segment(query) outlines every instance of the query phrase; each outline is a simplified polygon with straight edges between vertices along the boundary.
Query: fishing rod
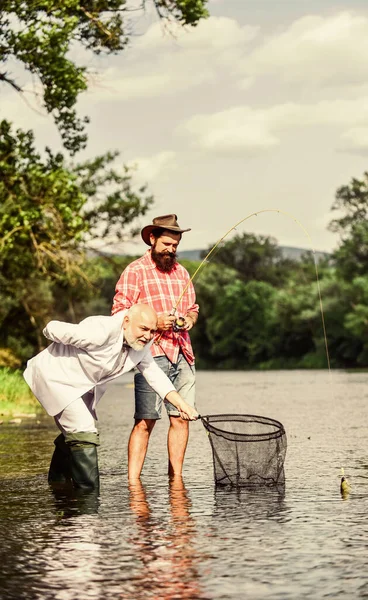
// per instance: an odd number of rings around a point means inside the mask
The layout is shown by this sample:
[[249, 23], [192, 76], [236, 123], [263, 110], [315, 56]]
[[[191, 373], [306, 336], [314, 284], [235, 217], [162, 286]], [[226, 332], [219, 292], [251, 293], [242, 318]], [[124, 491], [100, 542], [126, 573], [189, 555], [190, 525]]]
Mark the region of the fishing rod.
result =
[[[324, 315], [322, 297], [320, 286], [319, 276], [315, 250], [313, 246], [312, 240], [310, 235], [306, 229], [296, 217], [289, 212], [278, 209], [261, 209], [250, 214], [243, 218], [230, 228], [214, 245], [199, 265], [185, 286], [172, 309], [170, 314], [174, 316], [177, 310], [177, 308], [184, 295], [205, 264], [208, 264], [208, 260], [215, 250], [228, 235], [243, 223], [252, 217], [264, 213], [277, 213], [282, 214], [292, 219], [302, 230], [309, 240], [311, 249], [313, 254], [320, 308], [326, 355], [329, 373], [331, 374], [330, 361]], [[185, 321], [181, 318], [179, 318], [175, 328], [180, 329], [184, 325]]]

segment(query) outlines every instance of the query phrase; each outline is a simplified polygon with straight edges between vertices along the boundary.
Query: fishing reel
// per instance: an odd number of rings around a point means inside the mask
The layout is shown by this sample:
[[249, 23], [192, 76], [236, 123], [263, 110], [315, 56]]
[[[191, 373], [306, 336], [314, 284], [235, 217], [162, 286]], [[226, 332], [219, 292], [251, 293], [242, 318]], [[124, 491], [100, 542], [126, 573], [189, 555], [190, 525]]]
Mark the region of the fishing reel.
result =
[[186, 322], [184, 317], [177, 317], [174, 323], [173, 324], [173, 331], [176, 332], [180, 332], [183, 328], [185, 326]]

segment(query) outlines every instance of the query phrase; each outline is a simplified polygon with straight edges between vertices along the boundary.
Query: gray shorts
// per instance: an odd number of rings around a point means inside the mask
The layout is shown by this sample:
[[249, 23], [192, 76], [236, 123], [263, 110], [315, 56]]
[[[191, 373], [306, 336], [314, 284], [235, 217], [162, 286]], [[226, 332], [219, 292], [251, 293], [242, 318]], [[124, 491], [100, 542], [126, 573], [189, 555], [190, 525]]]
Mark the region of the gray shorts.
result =
[[[195, 367], [190, 365], [185, 358], [180, 352], [177, 364], [172, 364], [166, 356], [155, 357], [154, 360], [169, 378], [176, 390], [181, 396], [190, 406], [195, 407]], [[161, 418], [162, 405], [163, 401], [149, 385], [146, 380], [139, 371], [134, 377], [135, 403], [134, 419], [152, 419], [156, 420]], [[166, 409], [169, 416], [180, 416], [178, 411], [171, 403], [166, 402]]]

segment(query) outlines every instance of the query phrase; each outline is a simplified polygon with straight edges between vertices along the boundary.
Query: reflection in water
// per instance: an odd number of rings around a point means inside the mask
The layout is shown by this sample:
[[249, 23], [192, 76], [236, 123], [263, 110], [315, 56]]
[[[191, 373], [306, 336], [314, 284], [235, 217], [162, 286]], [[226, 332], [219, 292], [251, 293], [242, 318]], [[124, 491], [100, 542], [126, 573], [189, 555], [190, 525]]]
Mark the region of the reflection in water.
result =
[[143, 598], [148, 597], [163, 600], [175, 598], [181, 600], [207, 597], [201, 590], [197, 565], [199, 556], [194, 547], [196, 532], [195, 523], [189, 512], [191, 504], [183, 480], [181, 476], [175, 476], [169, 479], [169, 491], [170, 521], [166, 525], [156, 518], [154, 512], [149, 505], [145, 488], [139, 480], [129, 486], [131, 509], [136, 516], [137, 528], [131, 539], [134, 552], [141, 562], [141, 567], [138, 574], [131, 579], [131, 597]]
[[64, 486], [59, 488], [55, 487], [50, 489], [55, 502], [55, 507], [58, 520], [69, 518], [85, 514], [95, 514], [98, 512], [99, 504], [99, 494], [98, 490], [85, 490], [70, 488]]
[[54, 489], [50, 488], [49, 495], [53, 502], [53, 521], [50, 525], [43, 541], [39, 535], [34, 540], [35, 554], [32, 566], [36, 573], [42, 573], [42, 579], [37, 578], [36, 589], [39, 589], [40, 598], [56, 600], [76, 600], [89, 598], [99, 594], [101, 585], [95, 575], [96, 571], [96, 564], [100, 561], [101, 551], [101, 545], [98, 534], [99, 520], [98, 512], [99, 506], [98, 494], [94, 491], [89, 491], [69, 489]]
[[[24, 480], [8, 480], [6, 488], [2, 490], [2, 498], [6, 502], [1, 506], [0, 533], [2, 542], [0, 548], [0, 598], [20, 598], [50, 600], [75, 600], [89, 598], [89, 590], [95, 587], [92, 577], [95, 564], [99, 556], [99, 544], [95, 542], [94, 533], [99, 520], [95, 514], [98, 508], [98, 497], [91, 495], [79, 495], [72, 491], [48, 490], [45, 476], [41, 478]], [[81, 594], [75, 590], [68, 592], [83, 583]], [[8, 519], [4, 519], [4, 509], [9, 511]]]
[[234, 525], [239, 520], [250, 519], [254, 521], [260, 519], [265, 520], [270, 518], [283, 522], [286, 518], [287, 512], [284, 501], [285, 495], [285, 484], [280, 486], [268, 487], [240, 488], [225, 486], [216, 486], [215, 493], [215, 503], [213, 516], [219, 520], [230, 520]]

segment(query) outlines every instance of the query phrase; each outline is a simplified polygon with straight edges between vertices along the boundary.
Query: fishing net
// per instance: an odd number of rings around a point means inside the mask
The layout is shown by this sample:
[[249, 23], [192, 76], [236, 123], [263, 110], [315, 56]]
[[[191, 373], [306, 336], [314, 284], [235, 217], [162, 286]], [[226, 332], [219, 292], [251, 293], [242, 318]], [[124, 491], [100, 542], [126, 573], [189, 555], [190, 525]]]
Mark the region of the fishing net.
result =
[[208, 434], [212, 449], [214, 468], [214, 475], [216, 484], [238, 486], [274, 485], [284, 484], [285, 480], [284, 471], [284, 463], [287, 446], [286, 434], [283, 426], [280, 422], [270, 418], [253, 415], [228, 414], [220, 415], [201, 416], [202, 422]]

